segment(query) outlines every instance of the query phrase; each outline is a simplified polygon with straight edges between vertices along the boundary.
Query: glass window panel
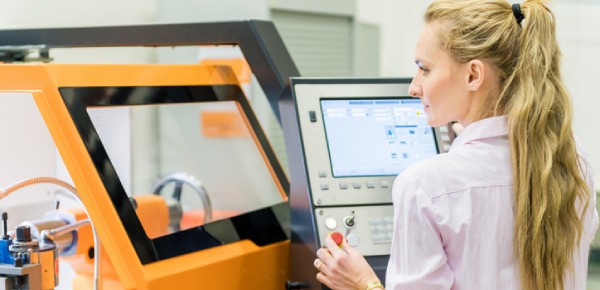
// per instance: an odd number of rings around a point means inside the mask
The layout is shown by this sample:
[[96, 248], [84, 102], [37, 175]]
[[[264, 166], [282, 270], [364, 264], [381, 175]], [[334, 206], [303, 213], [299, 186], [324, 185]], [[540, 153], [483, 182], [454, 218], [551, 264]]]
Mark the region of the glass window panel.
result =
[[[271, 206], [283, 202], [283, 195], [262, 152], [237, 103], [233, 101], [128, 106], [88, 107], [88, 112], [105, 149], [128, 195], [134, 196], [160, 193], [169, 208], [171, 227], [170, 232], [181, 230], [203, 224], [208, 209], [213, 221]], [[206, 205], [207, 198], [211, 206]]]

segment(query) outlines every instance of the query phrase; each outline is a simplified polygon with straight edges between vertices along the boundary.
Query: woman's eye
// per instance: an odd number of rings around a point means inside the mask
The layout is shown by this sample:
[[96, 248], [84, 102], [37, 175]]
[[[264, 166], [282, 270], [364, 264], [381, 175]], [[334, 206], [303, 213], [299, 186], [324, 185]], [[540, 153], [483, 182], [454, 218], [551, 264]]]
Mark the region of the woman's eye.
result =
[[416, 61], [416, 63], [423, 76], [427, 74], [429, 71], [429, 69], [423, 65], [424, 64], [420, 61]]

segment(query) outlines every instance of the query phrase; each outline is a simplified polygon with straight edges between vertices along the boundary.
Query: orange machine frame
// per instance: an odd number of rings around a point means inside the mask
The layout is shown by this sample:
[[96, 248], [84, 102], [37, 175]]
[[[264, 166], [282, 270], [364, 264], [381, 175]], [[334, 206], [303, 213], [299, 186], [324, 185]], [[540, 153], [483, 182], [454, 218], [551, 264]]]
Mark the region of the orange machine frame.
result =
[[[62, 64], [0, 64], [0, 92], [18, 91], [31, 93], [64, 161], [95, 226], [104, 250], [112, 264], [124, 289], [283, 289], [288, 275], [289, 240], [260, 247], [248, 240], [244, 240], [143, 265], [140, 261], [133, 247], [72, 119], [59, 92], [59, 87], [134, 86], [161, 86], [239, 84], [229, 67], [201, 65], [84, 65]], [[287, 197], [282, 193], [283, 200], [287, 202]]]

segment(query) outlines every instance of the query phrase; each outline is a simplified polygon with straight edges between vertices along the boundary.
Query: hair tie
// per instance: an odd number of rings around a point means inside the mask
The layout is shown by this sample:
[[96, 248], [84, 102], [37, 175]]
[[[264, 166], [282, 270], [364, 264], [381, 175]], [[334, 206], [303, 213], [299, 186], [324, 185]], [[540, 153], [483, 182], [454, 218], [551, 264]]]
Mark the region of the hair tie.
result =
[[520, 4], [517, 3], [512, 5], [512, 10], [518, 24], [521, 25], [522, 20], [525, 18], [521, 10], [521, 8]]

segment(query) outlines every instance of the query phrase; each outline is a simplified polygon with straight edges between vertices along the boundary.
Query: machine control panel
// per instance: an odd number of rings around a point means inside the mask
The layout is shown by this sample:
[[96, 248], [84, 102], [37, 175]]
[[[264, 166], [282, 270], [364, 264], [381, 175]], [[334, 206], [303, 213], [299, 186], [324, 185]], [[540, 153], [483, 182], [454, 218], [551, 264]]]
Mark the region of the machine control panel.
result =
[[328, 235], [338, 231], [347, 243], [364, 256], [380, 279], [384, 280], [394, 233], [394, 212], [392, 202], [392, 189], [397, 176], [413, 164], [446, 150], [444, 141], [449, 144], [448, 129], [441, 133], [427, 125], [427, 116], [420, 99], [408, 96], [409, 79], [340, 79], [292, 78], [292, 89], [296, 120], [289, 121], [298, 127], [288, 127], [286, 141], [299, 151], [302, 158], [291, 158], [292, 178], [291, 202], [292, 208], [292, 251], [291, 255], [292, 277], [295, 281], [307, 281], [311, 290], [328, 289], [315, 280], [315, 274], [312, 265], [317, 249], [323, 246]]
[[393, 209], [391, 205], [379, 205], [375, 206], [347, 207], [333, 207], [319, 208], [315, 210], [319, 234], [321, 245], [323, 245], [325, 237], [333, 232], [339, 232], [344, 236], [348, 244], [365, 256], [370, 256], [389, 255], [390, 248], [393, 230]]

